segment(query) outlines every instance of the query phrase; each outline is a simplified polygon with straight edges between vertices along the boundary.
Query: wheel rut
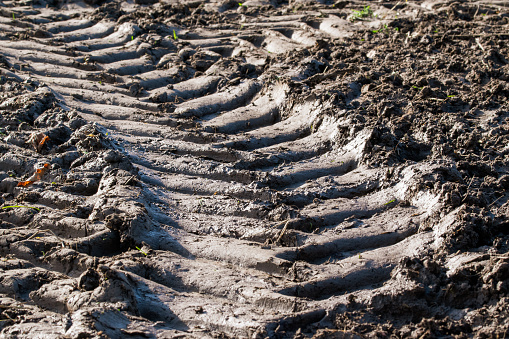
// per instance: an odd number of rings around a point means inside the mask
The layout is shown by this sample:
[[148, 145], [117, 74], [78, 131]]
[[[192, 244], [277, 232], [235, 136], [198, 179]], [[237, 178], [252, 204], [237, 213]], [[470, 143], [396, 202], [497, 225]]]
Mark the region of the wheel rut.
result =
[[[288, 4], [254, 6], [216, 2], [112, 1], [28, 1], [23, 6], [14, 1], [1, 1], [0, 73], [5, 92], [0, 99], [1, 120], [0, 169], [2, 198], [0, 252], [4, 256], [0, 294], [13, 305], [22, 301], [26, 315], [47, 312], [41, 320], [29, 316], [22, 322], [10, 321], [1, 327], [6, 337], [37, 332], [72, 337], [105, 335], [110, 337], [165, 336], [290, 337], [300, 330], [332, 321], [331, 312], [357, 298], [369, 301], [395, 280], [395, 269], [409, 258], [425, 258], [440, 250], [443, 236], [430, 226], [450, 211], [452, 193], [442, 187], [467, 186], [457, 160], [438, 157], [428, 131], [414, 130], [401, 135], [410, 122], [396, 105], [408, 92], [433, 86], [416, 82], [400, 91], [398, 75], [380, 68], [369, 74], [368, 64], [377, 57], [378, 50], [349, 49], [347, 44], [382, 27], [396, 27], [414, 14], [411, 4], [398, 20], [386, 5], [375, 5], [378, 15], [370, 20], [351, 20], [352, 6], [341, 2], [334, 6], [303, 1], [296, 15]], [[446, 109], [467, 105], [451, 94], [430, 103]], [[369, 97], [375, 89], [394, 88], [389, 100]], [[469, 198], [469, 186], [460, 201]], [[452, 65], [452, 73], [462, 68]], [[401, 115], [396, 121], [386, 118]]]

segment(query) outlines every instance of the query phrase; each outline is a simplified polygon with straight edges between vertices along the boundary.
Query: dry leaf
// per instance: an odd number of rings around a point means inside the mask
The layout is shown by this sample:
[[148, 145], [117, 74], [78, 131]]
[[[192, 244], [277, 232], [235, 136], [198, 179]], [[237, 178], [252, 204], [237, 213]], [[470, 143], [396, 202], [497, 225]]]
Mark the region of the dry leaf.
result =
[[28, 141], [26, 142], [31, 144], [37, 152], [40, 152], [45, 142], [49, 140], [49, 137], [46, 135], [42, 133], [32, 133], [30, 136]]
[[47, 164], [44, 164], [42, 168], [40, 168], [36, 169], [34, 174], [27, 180], [22, 182], [20, 182], [16, 185], [19, 187], [26, 187], [31, 185], [35, 182], [41, 180], [43, 176], [50, 168], [50, 164], [46, 163]]

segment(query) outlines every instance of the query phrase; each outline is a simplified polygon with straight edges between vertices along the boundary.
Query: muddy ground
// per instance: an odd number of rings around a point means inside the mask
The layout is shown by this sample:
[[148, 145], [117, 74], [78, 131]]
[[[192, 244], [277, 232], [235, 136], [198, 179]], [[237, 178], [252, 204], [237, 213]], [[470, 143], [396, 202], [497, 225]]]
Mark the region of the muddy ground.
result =
[[222, 1], [87, 0], [83, 2], [59, 0], [1, 1], [0, 6], [0, 320], [1, 338], [434, 338], [506, 338], [509, 334], [509, 174], [509, 7], [506, 1], [354, 1], [272, 0]]

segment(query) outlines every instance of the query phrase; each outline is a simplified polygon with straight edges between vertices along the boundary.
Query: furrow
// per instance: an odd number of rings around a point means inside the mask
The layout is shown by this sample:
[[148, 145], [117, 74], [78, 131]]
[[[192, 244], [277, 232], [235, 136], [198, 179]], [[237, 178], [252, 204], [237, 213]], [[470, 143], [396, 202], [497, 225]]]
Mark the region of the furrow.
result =
[[115, 30], [115, 22], [99, 22], [91, 26], [86, 28], [82, 28], [78, 30], [66, 31], [62, 31], [54, 35], [54, 41], [64, 42], [70, 44], [84, 41], [85, 40], [94, 40], [102, 38], [106, 36], [110, 36]]
[[82, 36], [83, 29], [91, 29], [96, 24], [93, 20], [87, 19], [72, 19], [70, 20], [51, 22], [46, 23], [42, 26], [50, 33], [55, 34], [68, 33], [74, 31], [79, 31]]
[[199, 118], [207, 115], [220, 113], [222, 111], [234, 109], [242, 105], [244, 105], [257, 93], [261, 86], [259, 82], [252, 80], [247, 80], [236, 86], [227, 90], [191, 100], [177, 106], [172, 115], [176, 117], [192, 117]]
[[77, 50], [82, 52], [86, 52], [121, 46], [126, 43], [132, 40], [140, 31], [139, 27], [131, 23], [124, 23], [117, 27], [115, 31], [105, 36], [87, 40], [83, 42], [81, 41], [72, 41], [66, 44], [67, 47], [75, 48]]
[[[71, 88], [57, 85], [52, 85], [53, 90], [63, 95], [71, 97], [80, 101], [80, 102], [75, 101], [74, 105], [69, 101], [70, 106], [81, 107], [86, 111], [97, 113], [102, 115], [105, 117], [112, 116], [106, 112], [117, 110], [116, 106], [140, 109], [145, 111], [158, 112], [157, 105], [149, 102], [143, 102], [131, 96], [119, 93], [121, 91], [115, 91], [115, 93], [111, 93], [106, 90], [96, 90], [80, 88], [79, 91], [72, 87]], [[88, 108], [92, 104], [89, 103], [95, 102], [92, 107]], [[109, 106], [115, 106], [115, 107], [106, 108]], [[82, 106], [84, 101], [86, 106]], [[102, 84], [98, 86], [102, 87]]]
[[251, 150], [270, 146], [275, 144], [295, 140], [309, 134], [311, 130], [312, 123], [323, 109], [324, 105], [315, 101], [305, 101], [304, 103], [295, 105], [291, 110], [291, 116], [281, 121], [271, 125], [262, 127], [248, 132], [231, 137], [224, 145], [229, 148]]
[[194, 78], [171, 85], [170, 85], [165, 89], [158, 88], [149, 92], [150, 100], [157, 103], [162, 103], [167, 102], [178, 103], [182, 100], [186, 100], [206, 95], [207, 93], [214, 92], [218, 84], [222, 78], [221, 76], [207, 76], [203, 77]]
[[206, 120], [201, 123], [201, 127], [208, 132], [215, 132], [231, 134], [239, 132], [248, 129], [253, 129], [270, 124], [275, 121], [279, 111], [279, 107], [285, 100], [289, 88], [283, 84], [278, 84], [272, 88], [265, 90], [258, 96], [253, 99], [250, 105], [231, 110], [220, 115], [210, 120]]
[[332, 295], [340, 293], [346, 293], [370, 286], [374, 286], [388, 279], [391, 271], [398, 261], [407, 256], [413, 256], [429, 252], [429, 247], [432, 237], [430, 233], [423, 233], [414, 235], [400, 242], [393, 245], [359, 253], [355, 253], [349, 257], [334, 262], [326, 265], [317, 265], [305, 264], [309, 267], [309, 271], [304, 269], [301, 273], [313, 277], [308, 281], [290, 286], [279, 291], [284, 295], [295, 296], [314, 299], [324, 299]]

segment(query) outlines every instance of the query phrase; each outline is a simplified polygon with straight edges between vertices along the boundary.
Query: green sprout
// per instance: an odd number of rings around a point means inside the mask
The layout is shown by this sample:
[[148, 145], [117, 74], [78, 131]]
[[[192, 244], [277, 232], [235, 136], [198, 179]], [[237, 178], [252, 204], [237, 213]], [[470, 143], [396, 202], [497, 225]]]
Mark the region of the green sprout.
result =
[[384, 25], [383, 29], [373, 30], [372, 29], [372, 33], [377, 33], [382, 31], [387, 32], [389, 31], [389, 28], [387, 24], [384, 24]]
[[396, 199], [393, 199], [388, 202], [383, 205], [388, 205], [396, 201]]
[[174, 40], [178, 40], [178, 37], [174, 29], [173, 32], [173, 36]]
[[420, 87], [413, 85], [412, 88], [419, 90], [423, 89], [423, 87]]
[[447, 95], [448, 98], [452, 98], [456, 96], [457, 95]]
[[39, 211], [40, 211], [40, 208], [30, 206], [16, 205], [12, 205], [10, 206], [6, 206], [2, 207], [2, 209], [17, 208], [28, 208], [33, 209]]
[[15, 20], [16, 18], [15, 17], [15, 13], [12, 13], [12, 19]]
[[399, 28], [397, 27], [396, 27], [393, 29], [397, 32], [399, 32]]
[[140, 248], [136, 246], [136, 249], [140, 251], [140, 252], [146, 256], [149, 255]]
[[134, 36], [132, 34], [131, 38], [132, 42], [134, 40]]
[[370, 6], [365, 6], [363, 10], [359, 11], [360, 10], [353, 10], [353, 16], [351, 19], [352, 22], [356, 20], [360, 20], [364, 18], [367, 18], [373, 16], [373, 12], [370, 8]]
[[243, 4], [239, 2], [238, 4], [239, 6], [243, 6]]

